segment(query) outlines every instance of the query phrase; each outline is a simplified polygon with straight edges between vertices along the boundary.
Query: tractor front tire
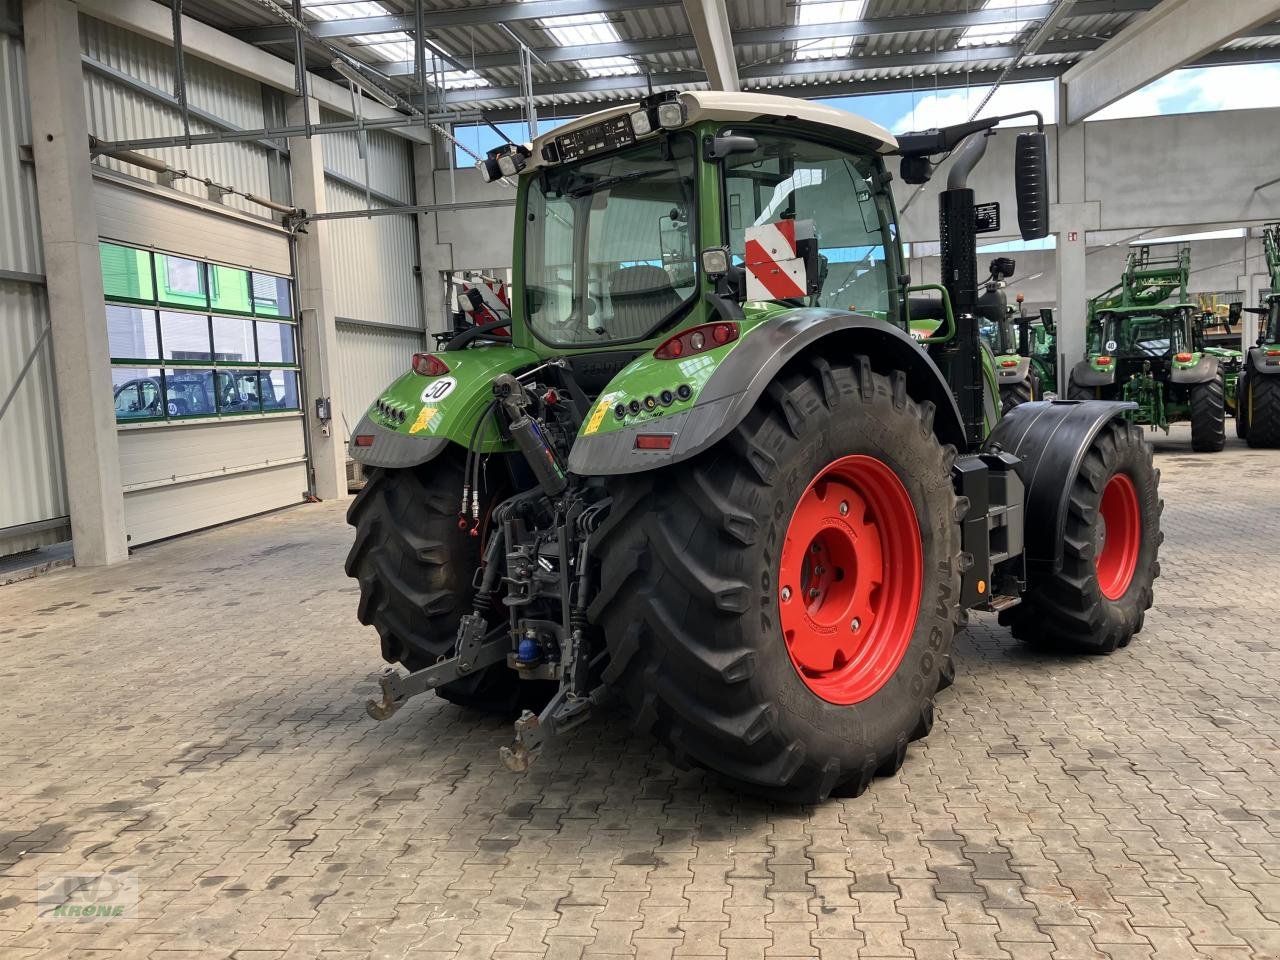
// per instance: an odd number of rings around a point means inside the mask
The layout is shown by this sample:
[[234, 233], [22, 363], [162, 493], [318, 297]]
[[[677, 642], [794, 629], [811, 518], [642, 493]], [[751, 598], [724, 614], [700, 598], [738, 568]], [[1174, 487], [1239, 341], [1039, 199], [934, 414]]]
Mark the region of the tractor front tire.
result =
[[1153, 466], [1153, 455], [1140, 427], [1118, 420], [1108, 423], [1093, 440], [1075, 477], [1070, 482], [1061, 570], [1031, 574], [1022, 603], [999, 613], [999, 621], [1021, 640], [1077, 652], [1108, 653], [1125, 646], [1142, 627], [1145, 612], [1152, 604], [1154, 580], [1159, 576], [1158, 549], [1163, 538], [1158, 521], [1163, 508], [1158, 491], [1159, 471]]
[[1031, 372], [1027, 379], [1000, 389], [1001, 405], [1001, 412], [1002, 416], [1006, 415], [1015, 407], [1021, 404], [1034, 401], [1041, 393], [1038, 378], [1035, 373]]
[[1224, 383], [1220, 376], [1205, 382], [1192, 385], [1190, 389], [1191, 424], [1191, 439], [1193, 452], [1219, 452], [1225, 447], [1225, 420], [1226, 412]]
[[[463, 480], [462, 456], [444, 455], [422, 466], [400, 469], [370, 469], [366, 483], [348, 508], [347, 521], [356, 528], [356, 536], [346, 561], [345, 572], [360, 583], [360, 599], [356, 614], [361, 623], [375, 627], [380, 637], [383, 658], [414, 672], [452, 653], [461, 616], [471, 610], [472, 578], [480, 562], [480, 540], [458, 526], [458, 509]], [[523, 692], [518, 676], [502, 662], [436, 689], [437, 695], [456, 704], [494, 712], [511, 713], [518, 709]]]
[[957, 505], [949, 473], [954, 454], [932, 432], [933, 406], [910, 398], [903, 371], [873, 372], [868, 357], [857, 356], [851, 365], [830, 365], [820, 358], [774, 382], [735, 431], [707, 452], [683, 464], [611, 480], [612, 508], [593, 545], [601, 561], [600, 591], [588, 615], [604, 629], [610, 660], [603, 677], [628, 701], [640, 730], [650, 731], [670, 749], [677, 764], [711, 769], [744, 790], [785, 802], [818, 802], [830, 795], [857, 796], [877, 774], [890, 775], [901, 767], [909, 742], [926, 736], [932, 726], [935, 694], [954, 674], [950, 654], [960, 581]]
[[1270, 375], [1250, 375], [1247, 379], [1249, 394], [1246, 399], [1248, 404], [1247, 443], [1252, 448], [1280, 448], [1280, 376]]

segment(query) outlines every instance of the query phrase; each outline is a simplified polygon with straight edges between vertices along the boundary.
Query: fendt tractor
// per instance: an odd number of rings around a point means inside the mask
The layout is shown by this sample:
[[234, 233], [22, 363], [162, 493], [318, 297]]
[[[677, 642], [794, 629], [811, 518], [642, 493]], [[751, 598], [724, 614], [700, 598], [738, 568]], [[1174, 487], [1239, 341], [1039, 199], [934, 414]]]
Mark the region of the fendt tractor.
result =
[[1089, 301], [1086, 330], [1086, 356], [1069, 371], [1068, 399], [1114, 399], [1134, 403], [1133, 422], [1168, 432], [1171, 423], [1190, 420], [1192, 449], [1201, 452], [1219, 452], [1225, 445], [1226, 387], [1219, 357], [1205, 351], [1200, 335], [1201, 325], [1198, 307], [1190, 302], [1187, 290], [1190, 267], [1190, 248], [1180, 247], [1172, 256], [1152, 257], [1147, 245], [1130, 250], [1120, 283]]
[[1258, 308], [1245, 308], [1259, 316], [1257, 343], [1248, 349], [1237, 383], [1236, 427], [1238, 436], [1245, 439], [1250, 447], [1280, 447], [1280, 224], [1269, 224], [1264, 229], [1264, 250], [1270, 277], [1270, 290]]
[[[1000, 118], [898, 137], [847, 112], [796, 99], [751, 93], [666, 93], [578, 119], [528, 143], [496, 147], [480, 164], [486, 180], [517, 179], [510, 338], [497, 344], [484, 323], [424, 355], [379, 397], [354, 431], [351, 454], [369, 467], [369, 481], [348, 511], [356, 532], [346, 571], [360, 582], [359, 618], [379, 631], [384, 658], [411, 671], [387, 670], [369, 713], [379, 720], [428, 689], [455, 703], [520, 714], [504, 763], [524, 771], [551, 736], [578, 726], [612, 694], [687, 767], [704, 766], [741, 788], [792, 802], [855, 794], [901, 765], [910, 742], [930, 732], [936, 693], [953, 681], [952, 637], [972, 609], [996, 611], [1018, 638], [1108, 653], [1140, 631], [1158, 571], [1160, 501], [1150, 448], [1120, 403], [1026, 403], [1003, 418], [978, 335], [974, 192], [965, 186]], [[897, 154], [907, 183], [928, 181], [936, 157], [953, 157], [940, 208], [944, 287], [914, 288], [905, 274], [887, 159]], [[1046, 151], [1043, 130], [1016, 138], [1020, 227], [1031, 238], [1047, 232]], [[908, 331], [911, 315], [937, 318], [938, 332], [918, 343]]]

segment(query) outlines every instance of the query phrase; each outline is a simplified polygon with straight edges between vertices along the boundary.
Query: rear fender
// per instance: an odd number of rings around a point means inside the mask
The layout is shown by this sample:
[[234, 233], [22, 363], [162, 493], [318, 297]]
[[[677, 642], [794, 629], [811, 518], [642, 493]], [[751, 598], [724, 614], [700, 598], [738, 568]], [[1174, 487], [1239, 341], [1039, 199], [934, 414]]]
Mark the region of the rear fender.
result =
[[1209, 382], [1219, 377], [1219, 359], [1215, 356], [1204, 354], [1194, 364], [1180, 367], [1176, 362], [1170, 370], [1170, 381], [1175, 384], [1185, 385]]
[[1029, 519], [1024, 534], [1026, 562], [1029, 570], [1055, 572], [1061, 569], [1070, 491], [1089, 447], [1105, 425], [1114, 420], [1122, 419], [1126, 411], [1138, 409], [1133, 402], [1090, 401], [1037, 401], [1016, 406], [1003, 418], [984, 444], [985, 452], [1008, 452], [1018, 459], [1017, 471], [1025, 487], [1024, 516]]
[[[618, 475], [660, 468], [694, 457], [727, 436], [753, 407], [785, 365], [812, 353], [835, 364], [865, 353], [876, 371], [899, 369], [906, 371], [908, 392], [919, 401], [930, 401], [935, 405], [934, 429], [940, 440], [963, 448], [964, 437], [958, 408], [946, 382], [921, 345], [901, 329], [877, 317], [819, 308], [786, 310], [746, 330], [736, 343], [686, 360], [653, 360], [651, 353], [642, 355], [608, 385], [576, 439], [569, 458], [568, 469], [580, 475]], [[615, 409], [637, 399], [642, 402], [659, 380], [675, 383], [682, 378], [695, 386], [690, 402], [617, 419]], [[671, 435], [670, 449], [635, 449], [639, 434]]]
[[1104, 386], [1113, 384], [1115, 380], [1115, 367], [1105, 371], [1096, 370], [1087, 359], [1076, 363], [1073, 367], [1070, 374], [1071, 381], [1081, 386]]
[[1271, 344], [1266, 347], [1253, 347], [1249, 349], [1245, 368], [1255, 374], [1270, 376], [1280, 375], [1280, 356], [1267, 356], [1267, 349], [1280, 349], [1280, 345]]
[[[1031, 363], [1030, 358], [1024, 357], [1001, 356], [996, 358], [995, 372], [998, 384], [1001, 388], [1026, 381], [1030, 375]], [[1011, 359], [1017, 361], [1016, 365], [1007, 367], [1002, 364]]]
[[[401, 468], [422, 464], [436, 457], [452, 442], [468, 446], [477, 420], [493, 399], [492, 382], [495, 376], [536, 365], [538, 358], [532, 351], [503, 345], [446, 352], [439, 355], [449, 368], [449, 374], [433, 378], [407, 372], [383, 391], [355, 427], [348, 452], [351, 458], [371, 467]], [[481, 434], [476, 449], [484, 453], [515, 449], [501, 438], [491, 420]]]

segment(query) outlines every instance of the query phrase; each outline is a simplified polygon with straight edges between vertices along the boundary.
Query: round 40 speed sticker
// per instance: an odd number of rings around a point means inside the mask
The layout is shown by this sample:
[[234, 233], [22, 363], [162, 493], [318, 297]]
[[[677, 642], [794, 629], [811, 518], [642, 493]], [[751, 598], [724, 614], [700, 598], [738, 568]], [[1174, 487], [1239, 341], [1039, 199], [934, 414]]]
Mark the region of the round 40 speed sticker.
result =
[[428, 384], [423, 390], [420, 398], [422, 403], [429, 403], [438, 402], [446, 398], [457, 387], [457, 382], [454, 378], [446, 376], [437, 379]]

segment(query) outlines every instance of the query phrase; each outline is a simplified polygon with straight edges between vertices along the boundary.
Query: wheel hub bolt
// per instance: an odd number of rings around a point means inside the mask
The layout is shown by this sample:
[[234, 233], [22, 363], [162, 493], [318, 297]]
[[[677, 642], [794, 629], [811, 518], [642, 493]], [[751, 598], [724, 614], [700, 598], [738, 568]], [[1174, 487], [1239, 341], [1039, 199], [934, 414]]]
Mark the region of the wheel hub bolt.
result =
[[824, 566], [819, 565], [814, 568], [814, 574], [817, 576], [821, 576], [825, 574], [826, 570]]
[[791, 589], [788, 587], [784, 587], [781, 593], [781, 597], [784, 602], [788, 602], [791, 597]]
[[851, 623], [850, 627], [852, 631], [856, 632], [860, 629], [861, 623], [859, 618], [854, 618]]
[[849, 510], [849, 506], [846, 501], [842, 501], [839, 505], [839, 512], [841, 516], [846, 516]]

